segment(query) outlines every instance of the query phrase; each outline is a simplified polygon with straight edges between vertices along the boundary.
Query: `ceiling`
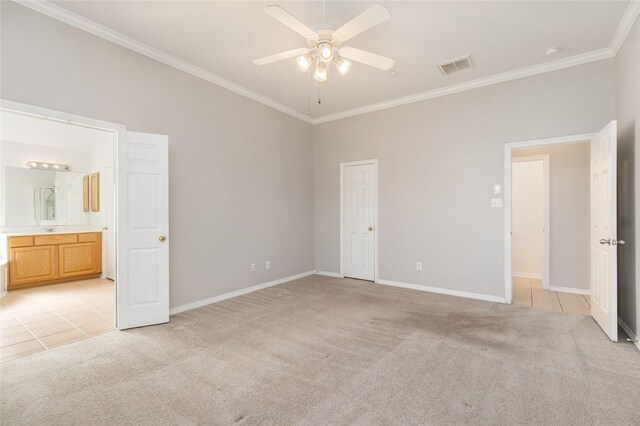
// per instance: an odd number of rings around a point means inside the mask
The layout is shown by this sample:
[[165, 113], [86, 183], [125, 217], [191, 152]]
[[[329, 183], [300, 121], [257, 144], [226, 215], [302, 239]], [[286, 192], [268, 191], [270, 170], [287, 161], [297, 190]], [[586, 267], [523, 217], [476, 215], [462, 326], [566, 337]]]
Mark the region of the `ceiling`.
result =
[[21, 143], [87, 152], [91, 152], [96, 144], [111, 143], [113, 139], [113, 134], [109, 132], [43, 119], [2, 111], [0, 115], [0, 121], [2, 125], [0, 129], [0, 140], [10, 142]]
[[[431, 91], [529, 67], [608, 49], [624, 16], [629, 2], [602, 1], [532, 2], [498, 2], [488, 1], [466, 2], [381, 2], [390, 11], [391, 19], [350, 40], [347, 45], [394, 58], [398, 75], [394, 77], [385, 72], [355, 63], [345, 77], [331, 70], [328, 81], [319, 85], [321, 104], [317, 103], [318, 91], [314, 81], [311, 86], [311, 115], [312, 119], [424, 92]], [[52, 3], [234, 83], [273, 101], [302, 115], [307, 113], [310, 98], [307, 74], [299, 70], [294, 59], [263, 66], [252, 65], [252, 59], [287, 50], [305, 46], [305, 39], [261, 11], [266, 4], [278, 4], [309, 27], [322, 23], [322, 2], [281, 2], [93, 1], [65, 1]], [[326, 22], [337, 28], [375, 3], [355, 1], [331, 1], [326, 3]], [[436, 63], [468, 54], [476, 67], [443, 77]], [[560, 52], [549, 58], [544, 51], [551, 46], [560, 46]]]

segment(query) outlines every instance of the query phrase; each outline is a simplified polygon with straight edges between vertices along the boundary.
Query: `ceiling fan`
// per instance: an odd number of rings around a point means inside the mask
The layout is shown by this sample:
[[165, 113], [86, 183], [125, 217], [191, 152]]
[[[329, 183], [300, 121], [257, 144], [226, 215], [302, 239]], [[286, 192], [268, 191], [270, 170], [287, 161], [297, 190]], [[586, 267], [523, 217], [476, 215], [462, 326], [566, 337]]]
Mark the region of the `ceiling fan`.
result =
[[395, 60], [348, 46], [342, 45], [348, 40], [390, 18], [389, 10], [380, 5], [374, 5], [336, 30], [327, 25], [317, 26], [314, 30], [299, 21], [279, 6], [270, 5], [263, 8], [264, 12], [295, 31], [306, 39], [308, 47], [295, 49], [253, 60], [254, 65], [264, 65], [295, 57], [300, 68], [306, 72], [315, 62], [316, 66], [314, 76], [317, 81], [326, 81], [328, 73], [328, 64], [334, 62], [339, 74], [344, 75], [349, 69], [351, 64], [348, 60], [359, 62], [382, 70], [389, 71], [393, 68]]

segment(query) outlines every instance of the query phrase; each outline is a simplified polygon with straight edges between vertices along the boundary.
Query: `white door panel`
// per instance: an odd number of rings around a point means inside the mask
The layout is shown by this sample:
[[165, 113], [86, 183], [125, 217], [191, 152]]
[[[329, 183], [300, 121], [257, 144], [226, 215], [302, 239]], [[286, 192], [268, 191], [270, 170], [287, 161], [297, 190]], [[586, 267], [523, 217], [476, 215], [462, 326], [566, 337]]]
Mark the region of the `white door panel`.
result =
[[617, 136], [617, 121], [612, 121], [592, 139], [591, 144], [591, 270], [590, 278], [591, 284], [591, 315], [613, 341], [617, 341], [618, 336], [617, 309], [617, 241], [616, 206], [616, 158]]
[[129, 328], [169, 322], [169, 248], [167, 239], [168, 231], [168, 136], [129, 132], [120, 132], [118, 140], [118, 152], [117, 237], [118, 243], [117, 256], [117, 279], [119, 291], [117, 297], [118, 328]]
[[115, 280], [115, 225], [114, 170], [113, 166], [105, 167], [104, 190], [104, 203], [105, 225], [104, 237], [105, 257], [105, 275], [107, 279]]
[[375, 277], [375, 234], [374, 230], [375, 220], [375, 164], [363, 164], [344, 167], [342, 184], [343, 204], [342, 220], [343, 244], [343, 271], [345, 276], [373, 281]]

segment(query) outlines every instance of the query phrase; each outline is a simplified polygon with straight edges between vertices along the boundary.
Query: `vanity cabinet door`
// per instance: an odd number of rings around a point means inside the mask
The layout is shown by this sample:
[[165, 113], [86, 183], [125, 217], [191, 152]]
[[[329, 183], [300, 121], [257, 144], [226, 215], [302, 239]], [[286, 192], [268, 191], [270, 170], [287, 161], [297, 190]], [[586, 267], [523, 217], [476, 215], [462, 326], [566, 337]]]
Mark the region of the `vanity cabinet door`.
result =
[[56, 269], [56, 246], [49, 246], [16, 247], [9, 250], [9, 286], [19, 284], [51, 280], [57, 278]]
[[83, 242], [85, 243], [63, 244], [58, 246], [58, 256], [59, 276], [60, 278], [92, 274], [101, 272], [101, 254], [98, 245], [94, 242]]

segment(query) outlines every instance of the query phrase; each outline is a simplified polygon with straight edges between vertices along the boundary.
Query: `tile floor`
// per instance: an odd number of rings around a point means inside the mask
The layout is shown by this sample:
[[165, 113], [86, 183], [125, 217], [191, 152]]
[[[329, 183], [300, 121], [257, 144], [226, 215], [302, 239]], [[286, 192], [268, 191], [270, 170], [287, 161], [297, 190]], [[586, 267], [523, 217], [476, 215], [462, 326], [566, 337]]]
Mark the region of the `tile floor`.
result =
[[555, 312], [563, 312], [577, 314], [590, 315], [590, 296], [583, 295], [544, 290], [540, 279], [533, 279], [513, 276], [513, 303], [539, 309]]
[[99, 334], [115, 330], [114, 326], [115, 290], [113, 281], [98, 278], [93, 279], [13, 290], [0, 299], [0, 362], [4, 362], [61, 346]]

